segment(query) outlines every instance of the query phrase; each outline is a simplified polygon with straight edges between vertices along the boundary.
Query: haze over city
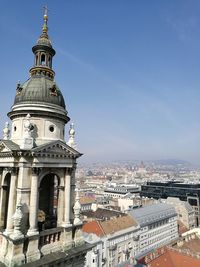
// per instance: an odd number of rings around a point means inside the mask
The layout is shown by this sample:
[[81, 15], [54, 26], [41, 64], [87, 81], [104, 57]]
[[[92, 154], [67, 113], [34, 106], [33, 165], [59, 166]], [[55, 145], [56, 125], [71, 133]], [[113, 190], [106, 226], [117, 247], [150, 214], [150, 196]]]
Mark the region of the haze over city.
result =
[[43, 12], [41, 7], [47, 4], [49, 9], [49, 23], [50, 35], [57, 52], [54, 62], [54, 69], [56, 73], [56, 80], [62, 91], [71, 120], [75, 123], [77, 145], [79, 150], [85, 154], [82, 161], [93, 161], [131, 159], [155, 159], [178, 158], [195, 163], [199, 163], [200, 152], [199, 148], [200, 132], [200, 107], [199, 103], [200, 93], [200, 2], [184, 0], [154, 1], [119, 1], [113, 0], [91, 1], [42, 1], [32, 2], [23, 0], [19, 2], [1, 1], [0, 6], [1, 62], [1, 103], [0, 110], [1, 116], [0, 125], [2, 129], [7, 119], [6, 114], [12, 104], [18, 80], [22, 82], [26, 80], [29, 69], [33, 64], [33, 57], [30, 50], [40, 33], [42, 23], [41, 19]]

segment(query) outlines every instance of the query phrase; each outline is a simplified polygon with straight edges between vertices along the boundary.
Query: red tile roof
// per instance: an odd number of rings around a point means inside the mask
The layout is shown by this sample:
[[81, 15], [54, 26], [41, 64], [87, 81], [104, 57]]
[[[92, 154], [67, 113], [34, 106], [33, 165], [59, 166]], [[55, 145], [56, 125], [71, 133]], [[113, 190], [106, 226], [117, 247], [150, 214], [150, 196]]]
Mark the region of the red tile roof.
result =
[[84, 232], [89, 233], [93, 233], [100, 237], [104, 236], [104, 234], [103, 230], [100, 225], [98, 221], [94, 220], [96, 221], [87, 222], [87, 223], [83, 225], [82, 230]]
[[93, 233], [100, 237], [106, 235], [114, 233], [119, 231], [133, 226], [137, 226], [137, 224], [135, 220], [130, 216], [129, 215], [125, 215], [125, 216], [113, 218], [109, 220], [103, 221], [93, 221], [85, 223], [82, 229], [83, 231], [84, 232], [89, 233]]
[[106, 235], [109, 234], [111, 234], [125, 229], [133, 226], [137, 226], [137, 224], [136, 222], [131, 216], [127, 215], [125, 216], [119, 217], [104, 221], [100, 222], [101, 226], [103, 229]]
[[[180, 250], [185, 250], [186, 252], [186, 250], [190, 252], [188, 253], [199, 253], [200, 251], [200, 239], [198, 237], [194, 237], [194, 238], [187, 241], [184, 240], [183, 244], [180, 246], [177, 245], [175, 246], [174, 247]], [[187, 238], [187, 237], [188, 236], [184, 237]]]
[[82, 205], [86, 204], [90, 204], [91, 202], [91, 204], [95, 202], [95, 198], [93, 198], [84, 196], [80, 198], [80, 204]]
[[149, 261], [148, 264], [149, 267], [200, 267], [200, 260], [189, 255], [187, 255], [172, 249], [166, 249], [164, 253], [162, 255], [158, 256], [154, 259]]

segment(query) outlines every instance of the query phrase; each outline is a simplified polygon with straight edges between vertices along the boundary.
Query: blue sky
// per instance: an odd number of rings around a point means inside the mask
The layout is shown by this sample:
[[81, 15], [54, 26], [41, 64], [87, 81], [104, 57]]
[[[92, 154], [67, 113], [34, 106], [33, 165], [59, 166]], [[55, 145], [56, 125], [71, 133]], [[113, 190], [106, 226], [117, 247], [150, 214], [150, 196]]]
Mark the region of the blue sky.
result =
[[200, 162], [200, 35], [200, 0], [169, 0], [165, 1], [155, 0], [91, 0], [29, 1], [21, 0], [19, 1], [0, 1], [0, 37], [1, 59], [0, 63], [1, 79], [0, 125], [2, 129], [6, 119], [6, 115], [13, 103], [17, 80], [24, 82], [28, 77], [29, 68], [33, 65], [33, 55], [31, 49], [39, 36], [41, 31], [43, 11], [42, 7], [47, 3], [49, 8], [49, 34], [57, 53], [53, 62], [53, 67], [56, 73], [56, 80], [65, 98], [69, 115], [76, 126], [76, 140], [80, 151], [84, 153], [83, 161], [94, 161], [126, 159], [159, 159], [176, 158], [188, 160], [195, 163]]

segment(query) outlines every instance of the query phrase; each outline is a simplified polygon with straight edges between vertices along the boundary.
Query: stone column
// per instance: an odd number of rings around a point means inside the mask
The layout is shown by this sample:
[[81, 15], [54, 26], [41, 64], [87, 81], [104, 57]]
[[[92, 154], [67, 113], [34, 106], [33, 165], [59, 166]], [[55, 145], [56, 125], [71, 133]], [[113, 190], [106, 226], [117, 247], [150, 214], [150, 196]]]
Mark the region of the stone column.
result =
[[39, 192], [38, 194], [39, 188], [39, 175], [40, 169], [38, 168], [34, 168], [32, 169], [31, 188], [30, 200], [29, 219], [29, 224], [30, 226], [27, 235], [31, 236], [32, 235], [38, 234], [38, 224], [37, 226], [38, 218], [38, 198]]
[[71, 178], [70, 169], [66, 169], [65, 178], [65, 187], [64, 194], [65, 198], [64, 205], [65, 203], [64, 207], [65, 205], [64, 214], [64, 226], [69, 226], [71, 224], [70, 219], [71, 204], [70, 201], [71, 200], [70, 197], [71, 191], [70, 193], [71, 187], [70, 189], [71, 182]]
[[64, 186], [62, 185], [61, 184], [58, 188], [59, 192], [58, 199], [58, 204], [57, 217], [58, 215], [57, 220], [58, 226], [61, 226], [63, 223], [65, 218], [64, 217], [64, 203], [65, 205], [64, 200]]
[[8, 235], [9, 234], [13, 232], [13, 220], [12, 216], [13, 216], [15, 211], [16, 193], [16, 183], [18, 174], [18, 170], [16, 168], [12, 168], [11, 173], [10, 189], [9, 196], [8, 206], [7, 219], [6, 229], [4, 233]]
[[2, 216], [3, 202], [3, 186], [2, 182], [3, 184], [3, 179], [5, 176], [7, 171], [6, 168], [0, 168], [0, 229], [3, 228], [3, 223], [2, 218], [3, 220]]
[[71, 171], [71, 184], [70, 195], [71, 193], [70, 198], [70, 218], [73, 222], [74, 218], [74, 210], [73, 210], [75, 203], [75, 186], [76, 188], [75, 179], [76, 165], [75, 163]]
[[2, 182], [3, 174], [3, 168], [0, 167], [0, 188], [2, 186]]

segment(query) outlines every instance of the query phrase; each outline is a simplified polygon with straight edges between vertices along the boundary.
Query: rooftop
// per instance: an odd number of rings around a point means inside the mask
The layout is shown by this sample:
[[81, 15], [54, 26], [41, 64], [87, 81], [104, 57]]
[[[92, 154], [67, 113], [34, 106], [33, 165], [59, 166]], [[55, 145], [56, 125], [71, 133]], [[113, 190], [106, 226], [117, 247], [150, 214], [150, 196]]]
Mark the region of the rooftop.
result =
[[84, 197], [80, 197], [80, 203], [81, 205], [93, 203], [95, 202], [95, 198], [83, 196]]
[[147, 205], [147, 206], [131, 210], [128, 212], [133, 218], [137, 220], [139, 224], [143, 226], [157, 221], [171, 217], [177, 215], [173, 206], [165, 203], [159, 203], [157, 204]]
[[93, 233], [100, 237], [115, 233], [122, 230], [132, 227], [136, 227], [137, 225], [136, 221], [128, 215], [125, 216], [116, 218], [109, 219], [111, 220], [101, 221], [97, 221], [97, 220], [89, 222], [84, 224], [82, 230], [87, 233]]
[[109, 219], [113, 217], [125, 216], [127, 215], [123, 213], [115, 210], [103, 209], [104, 208], [99, 208], [95, 211], [84, 211], [83, 210], [82, 215], [87, 217], [88, 218], [92, 218], [100, 220], [104, 220]]
[[152, 267], [193, 267], [200, 267], [200, 260], [196, 258], [194, 258], [189, 255], [183, 254], [177, 251], [169, 249], [166, 249], [164, 253], [152, 260], [148, 262], [149, 266]]

